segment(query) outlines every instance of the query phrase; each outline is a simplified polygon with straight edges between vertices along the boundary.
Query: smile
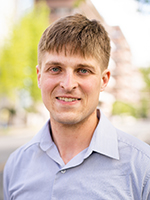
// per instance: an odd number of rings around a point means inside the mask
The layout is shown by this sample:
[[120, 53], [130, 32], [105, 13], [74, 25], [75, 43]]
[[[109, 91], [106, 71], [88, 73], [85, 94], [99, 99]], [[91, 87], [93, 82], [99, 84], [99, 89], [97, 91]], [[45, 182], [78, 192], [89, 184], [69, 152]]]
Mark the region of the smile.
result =
[[65, 102], [71, 102], [80, 100], [81, 99], [75, 98], [71, 98], [61, 97], [57, 97], [57, 99]]

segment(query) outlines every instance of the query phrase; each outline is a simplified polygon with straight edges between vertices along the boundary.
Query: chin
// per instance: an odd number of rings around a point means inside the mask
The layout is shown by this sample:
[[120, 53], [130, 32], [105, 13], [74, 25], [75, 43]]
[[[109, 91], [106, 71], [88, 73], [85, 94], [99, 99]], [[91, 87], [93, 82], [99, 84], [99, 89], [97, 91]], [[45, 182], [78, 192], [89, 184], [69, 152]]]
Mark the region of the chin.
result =
[[58, 119], [57, 122], [65, 125], [74, 125], [79, 123], [80, 121], [81, 120], [74, 119], [68, 118], [70, 119], [66, 118], [68, 119], [62, 118], [64, 119]]
[[80, 119], [78, 114], [77, 116], [71, 113], [61, 114], [61, 113], [58, 115], [52, 116], [51, 114], [51, 116], [55, 122], [56, 121], [58, 123], [66, 125], [74, 125], [80, 123], [81, 119]]

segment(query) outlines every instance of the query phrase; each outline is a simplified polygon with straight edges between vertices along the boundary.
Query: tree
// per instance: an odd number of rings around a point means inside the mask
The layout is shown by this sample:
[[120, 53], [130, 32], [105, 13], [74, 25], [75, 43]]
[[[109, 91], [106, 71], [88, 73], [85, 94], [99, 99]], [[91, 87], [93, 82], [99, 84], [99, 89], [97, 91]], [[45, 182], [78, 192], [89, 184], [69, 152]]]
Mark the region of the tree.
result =
[[37, 86], [36, 72], [37, 58], [37, 49], [38, 43], [42, 33], [49, 24], [49, 11], [46, 6], [42, 4], [35, 7], [31, 12], [27, 14], [16, 24], [15, 24], [10, 38], [1, 49], [0, 54], [0, 97], [4, 96], [10, 98], [14, 98], [18, 94], [19, 97], [24, 91], [35, 101], [39, 100], [41, 95], [39, 90]]
[[136, 0], [138, 3], [138, 11], [142, 13], [148, 13], [149, 15], [150, 11], [150, 0]]
[[146, 3], [150, 3], [150, 0], [135, 0], [144, 4]]
[[145, 90], [148, 94], [150, 97], [150, 67], [146, 68], [141, 68], [141, 70], [145, 84]]
[[145, 108], [147, 115], [150, 115], [150, 67], [146, 68], [142, 68], [140, 69], [143, 76], [143, 79], [145, 83], [145, 88], [143, 90], [143, 106], [145, 106]]

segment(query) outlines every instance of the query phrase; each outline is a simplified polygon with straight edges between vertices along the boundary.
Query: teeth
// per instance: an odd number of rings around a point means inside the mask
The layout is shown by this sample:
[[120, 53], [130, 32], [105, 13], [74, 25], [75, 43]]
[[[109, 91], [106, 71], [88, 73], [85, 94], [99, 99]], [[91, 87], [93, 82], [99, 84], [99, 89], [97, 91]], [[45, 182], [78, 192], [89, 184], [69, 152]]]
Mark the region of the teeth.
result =
[[66, 102], [70, 102], [78, 100], [79, 99], [73, 98], [68, 98], [62, 97], [58, 97], [58, 99]]

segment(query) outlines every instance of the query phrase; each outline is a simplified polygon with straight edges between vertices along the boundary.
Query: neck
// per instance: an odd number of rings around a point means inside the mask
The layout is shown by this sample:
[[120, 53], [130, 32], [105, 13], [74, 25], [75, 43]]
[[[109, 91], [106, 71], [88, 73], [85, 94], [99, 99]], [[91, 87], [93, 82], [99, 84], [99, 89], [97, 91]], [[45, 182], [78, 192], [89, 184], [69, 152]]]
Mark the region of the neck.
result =
[[57, 147], [61, 157], [66, 165], [66, 163], [67, 163], [75, 156], [89, 146], [91, 140], [95, 129], [98, 123], [98, 119], [96, 115], [96, 112], [94, 112], [91, 117], [88, 118], [88, 119], [81, 123], [75, 125], [71, 125], [61, 124], [57, 122], [52, 119], [51, 120], [52, 136], [53, 140]]

